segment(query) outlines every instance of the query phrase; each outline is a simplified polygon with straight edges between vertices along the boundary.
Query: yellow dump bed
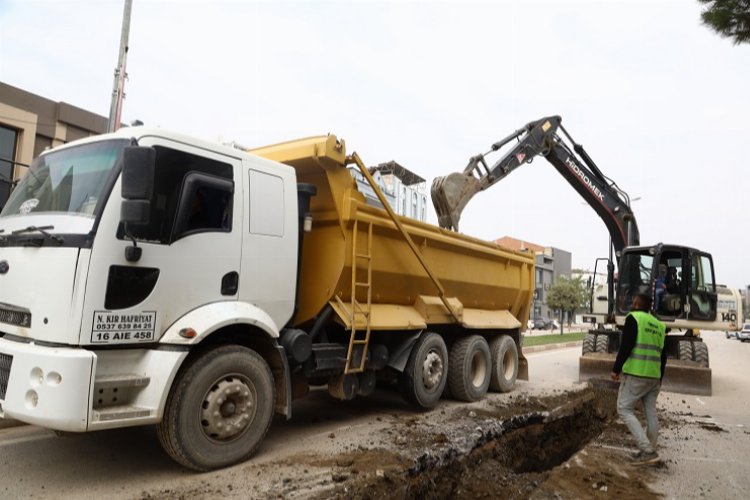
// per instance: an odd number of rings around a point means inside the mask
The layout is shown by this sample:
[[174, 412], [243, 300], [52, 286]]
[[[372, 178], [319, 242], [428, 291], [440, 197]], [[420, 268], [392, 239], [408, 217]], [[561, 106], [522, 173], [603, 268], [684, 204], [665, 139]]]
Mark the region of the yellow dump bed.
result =
[[[367, 205], [346, 165], [352, 162], [352, 157], [347, 157], [344, 142], [331, 135], [300, 140], [252, 150], [254, 154], [287, 164], [297, 169], [298, 182], [316, 185], [317, 193], [311, 200], [312, 230], [304, 236], [298, 308], [294, 323], [299, 325], [311, 320], [329, 303], [345, 326], [358, 328], [369, 316], [369, 328], [376, 330], [422, 329], [429, 325], [456, 324], [473, 329], [524, 329], [528, 318], [533, 290], [534, 255], [507, 250], [495, 244], [452, 232], [405, 217], [396, 216], [408, 237], [404, 235], [386, 210]], [[409, 236], [417, 248], [409, 247]]]

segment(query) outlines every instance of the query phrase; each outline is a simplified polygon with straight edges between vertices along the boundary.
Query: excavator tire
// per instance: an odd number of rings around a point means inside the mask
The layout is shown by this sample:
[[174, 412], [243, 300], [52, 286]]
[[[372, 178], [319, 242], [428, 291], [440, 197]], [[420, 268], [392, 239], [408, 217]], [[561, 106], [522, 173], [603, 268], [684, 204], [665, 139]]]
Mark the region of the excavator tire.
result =
[[595, 349], [596, 352], [607, 353], [609, 345], [609, 338], [606, 334], [601, 334], [596, 336], [596, 340]]
[[680, 340], [679, 343], [679, 357], [678, 359], [686, 361], [694, 361], [693, 346], [693, 342], [684, 340]]
[[678, 340], [678, 358], [668, 360], [662, 387], [663, 390], [687, 394], [704, 395], [712, 395], [711, 369], [708, 364], [708, 347], [703, 341]]
[[702, 366], [709, 367], [709, 356], [708, 349], [706, 344], [702, 342], [693, 342], [694, 356], [694, 361], [695, 361]]
[[585, 337], [583, 341], [582, 348], [582, 356], [596, 351], [596, 335], [594, 334], [588, 333]]

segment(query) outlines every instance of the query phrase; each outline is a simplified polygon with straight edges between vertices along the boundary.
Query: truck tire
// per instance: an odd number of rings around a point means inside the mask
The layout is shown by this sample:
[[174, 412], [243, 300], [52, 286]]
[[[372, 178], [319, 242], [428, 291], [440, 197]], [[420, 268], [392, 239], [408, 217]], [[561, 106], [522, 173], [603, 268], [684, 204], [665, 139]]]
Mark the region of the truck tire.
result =
[[582, 356], [596, 351], [596, 335], [594, 334], [588, 333], [584, 338], [582, 346]]
[[491, 365], [490, 390], [497, 392], [508, 392], [512, 390], [516, 381], [518, 370], [518, 352], [517, 347], [513, 339], [507, 335], [501, 335], [492, 340], [489, 346], [491, 357]]
[[477, 401], [483, 398], [489, 388], [491, 371], [491, 356], [489, 346], [486, 340], [478, 334], [461, 338], [455, 342], [451, 348], [449, 358], [448, 382], [452, 397], [459, 400], [470, 402]]
[[216, 347], [196, 358], [178, 373], [167, 400], [163, 418], [157, 428], [158, 437], [164, 450], [177, 462], [188, 468], [199, 471], [212, 470], [241, 462], [250, 457], [265, 437], [272, 421], [275, 398], [275, 387], [272, 374], [266, 362], [255, 352], [245, 347], [233, 345]]
[[448, 350], [442, 337], [436, 333], [426, 332], [419, 337], [412, 349], [404, 371], [399, 376], [399, 388], [403, 398], [409, 403], [421, 409], [430, 409], [438, 404], [448, 379]]
[[596, 336], [595, 352], [607, 353], [609, 345], [609, 337], [605, 334], [600, 334]]
[[694, 342], [693, 348], [694, 352], [694, 361], [695, 361], [702, 366], [709, 367], [709, 354], [707, 345], [703, 342]]

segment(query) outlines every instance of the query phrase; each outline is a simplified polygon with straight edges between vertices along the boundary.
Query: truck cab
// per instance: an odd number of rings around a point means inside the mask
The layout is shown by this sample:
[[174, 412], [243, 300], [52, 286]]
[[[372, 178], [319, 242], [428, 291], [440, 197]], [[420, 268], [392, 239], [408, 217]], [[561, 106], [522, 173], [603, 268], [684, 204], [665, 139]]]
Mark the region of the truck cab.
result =
[[[284, 364], [274, 340], [293, 314], [298, 243], [296, 178], [293, 168], [215, 144], [205, 143], [159, 130], [140, 127], [81, 141], [46, 152], [34, 161], [0, 213], [0, 416], [65, 431], [80, 431], [159, 422], [171, 383], [191, 347], [228, 323], [247, 325], [272, 367]], [[152, 151], [150, 179], [136, 179], [148, 171], [135, 169], [135, 179], [120, 174], [127, 169], [127, 151], [140, 149]], [[137, 201], [121, 196], [134, 186], [147, 189]]]

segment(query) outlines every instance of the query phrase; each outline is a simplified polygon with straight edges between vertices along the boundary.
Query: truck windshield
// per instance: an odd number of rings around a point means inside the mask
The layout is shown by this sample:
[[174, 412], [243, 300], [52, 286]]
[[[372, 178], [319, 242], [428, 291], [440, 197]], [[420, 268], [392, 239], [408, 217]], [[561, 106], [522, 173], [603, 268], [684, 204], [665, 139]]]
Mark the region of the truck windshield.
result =
[[48, 153], [35, 159], [26, 173], [9, 198], [0, 216], [47, 212], [61, 212], [81, 214], [93, 217], [98, 203], [102, 197], [104, 188], [112, 170], [119, 158], [124, 147], [128, 144], [128, 140], [112, 140], [82, 145]]

